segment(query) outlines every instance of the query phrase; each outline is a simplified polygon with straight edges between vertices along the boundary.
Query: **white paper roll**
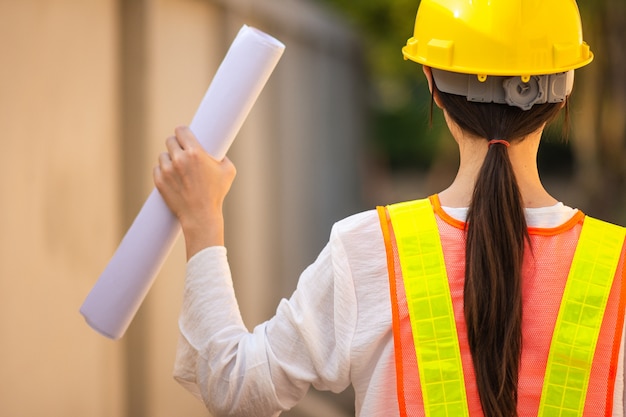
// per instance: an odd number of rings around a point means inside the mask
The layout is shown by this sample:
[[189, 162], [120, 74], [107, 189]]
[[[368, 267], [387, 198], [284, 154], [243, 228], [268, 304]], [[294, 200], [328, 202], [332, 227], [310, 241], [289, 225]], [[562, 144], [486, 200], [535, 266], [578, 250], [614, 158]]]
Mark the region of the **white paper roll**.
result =
[[[158, 191], [154, 189], [124, 237], [109, 263], [81, 306], [80, 311], [89, 325], [104, 336], [114, 339], [122, 337], [135, 315], [180, 232], [178, 221], [168, 208]], [[223, 159], [253, 105], [283, 53], [285, 47], [281, 42], [257, 29], [244, 25], [233, 42], [215, 75], [189, 127], [206, 151], [218, 160]]]

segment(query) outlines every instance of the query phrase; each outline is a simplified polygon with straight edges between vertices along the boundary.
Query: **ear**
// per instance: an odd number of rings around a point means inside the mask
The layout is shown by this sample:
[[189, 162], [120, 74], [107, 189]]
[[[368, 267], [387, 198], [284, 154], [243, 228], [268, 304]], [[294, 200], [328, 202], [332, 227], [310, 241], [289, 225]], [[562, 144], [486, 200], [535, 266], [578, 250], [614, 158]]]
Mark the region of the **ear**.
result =
[[430, 67], [424, 65], [422, 68], [423, 68], [423, 72], [427, 79], [427, 80], [429, 87], [430, 92], [432, 93], [433, 89], [432, 88], [433, 79], [432, 78], [432, 71]]
[[430, 91], [433, 96], [435, 103], [439, 108], [443, 108], [441, 104], [440, 98], [435, 90], [434, 94], [433, 91], [433, 78], [432, 71], [430, 67], [424, 65], [423, 67], [423, 71], [427, 79]]

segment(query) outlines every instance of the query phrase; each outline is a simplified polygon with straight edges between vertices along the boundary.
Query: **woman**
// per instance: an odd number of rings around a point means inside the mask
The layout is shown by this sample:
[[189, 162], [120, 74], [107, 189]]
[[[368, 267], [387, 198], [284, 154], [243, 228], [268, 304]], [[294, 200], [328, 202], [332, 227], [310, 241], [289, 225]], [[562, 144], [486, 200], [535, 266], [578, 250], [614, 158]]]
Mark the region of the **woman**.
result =
[[[234, 295], [224, 245], [222, 204], [236, 173], [228, 158], [219, 163], [206, 154], [188, 129], [180, 126], [170, 138], [154, 172], [155, 184], [183, 227], [188, 263], [175, 374], [179, 381], [203, 400], [213, 415], [271, 416], [293, 407], [312, 385], [319, 389], [340, 392], [352, 384], [356, 394], [356, 411], [358, 416], [466, 415], [476, 416], [585, 415], [624, 415], [623, 389], [624, 259], [624, 229], [586, 217], [581, 211], [562, 205], [545, 190], [537, 173], [536, 157], [543, 129], [564, 107], [573, 85], [573, 70], [589, 63], [593, 56], [582, 39], [579, 14], [574, 1], [502, 0], [421, 0], [413, 36], [403, 50], [405, 57], [422, 64], [436, 105], [441, 108], [461, 154], [458, 174], [449, 188], [427, 199], [391, 205], [351, 216], [335, 224], [328, 243], [314, 263], [303, 272], [293, 297], [280, 303], [275, 317], [248, 333], [242, 322]], [[547, 24], [559, 15], [559, 25]]]

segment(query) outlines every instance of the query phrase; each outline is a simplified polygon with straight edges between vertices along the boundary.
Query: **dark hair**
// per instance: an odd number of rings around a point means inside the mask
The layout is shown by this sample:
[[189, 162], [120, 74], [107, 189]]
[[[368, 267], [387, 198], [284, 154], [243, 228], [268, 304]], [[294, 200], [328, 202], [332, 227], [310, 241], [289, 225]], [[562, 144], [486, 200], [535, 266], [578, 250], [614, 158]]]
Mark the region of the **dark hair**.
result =
[[[484, 414], [490, 417], [506, 417], [517, 416], [517, 391], [522, 339], [521, 327], [522, 315], [522, 264], [526, 245], [529, 240], [522, 199], [509, 157], [507, 147], [500, 145], [490, 146], [476, 181], [467, 216], [464, 297], [464, 313], [467, 326], [468, 340], [474, 367], [479, 395]], [[464, 97], [441, 92], [433, 82], [433, 95], [437, 95], [443, 108], [451, 119], [466, 132], [480, 140], [502, 139], [511, 142], [520, 141], [556, 118], [563, 103], [535, 105], [527, 111], [503, 104], [470, 102]]]

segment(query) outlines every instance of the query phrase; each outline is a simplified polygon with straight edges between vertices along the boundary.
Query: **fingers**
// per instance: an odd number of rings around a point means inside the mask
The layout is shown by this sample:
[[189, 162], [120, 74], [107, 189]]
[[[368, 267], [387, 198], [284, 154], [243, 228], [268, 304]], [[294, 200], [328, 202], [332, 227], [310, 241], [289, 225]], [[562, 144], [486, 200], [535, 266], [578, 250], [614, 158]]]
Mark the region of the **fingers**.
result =
[[186, 126], [179, 126], [175, 128], [175, 136], [177, 140], [179, 145], [183, 150], [192, 149], [196, 149], [201, 147], [197, 139], [191, 130]]
[[166, 152], [164, 152], [159, 155], [158, 159], [158, 163], [162, 170], [166, 171], [170, 168], [172, 164], [172, 160], [170, 154]]
[[[219, 165], [219, 161], [215, 161], [211, 156], [207, 154], [199, 143], [191, 130], [185, 126], [180, 126], [175, 129], [175, 134], [166, 138], [165, 143], [167, 151], [159, 155], [158, 160], [158, 173], [155, 169], [155, 174], [161, 178], [173, 175], [182, 178], [188, 175], [199, 167], [213, 162]], [[227, 160], [226, 165], [231, 163]]]
[[[172, 160], [174, 160], [178, 158], [182, 155], [184, 151], [179, 142], [177, 136], [170, 136], [166, 138], [165, 144], [167, 151], [166, 155], [168, 156], [170, 164]], [[169, 162], [164, 159], [164, 155], [162, 153], [159, 157], [159, 163], [164, 162]]]
[[166, 146], [171, 158], [172, 162], [175, 167], [180, 163], [184, 161], [200, 159], [208, 155], [200, 144], [191, 130], [185, 126], [180, 126], [175, 129], [175, 135], [171, 136], [166, 139]]
[[173, 158], [182, 151], [189, 150], [197, 149], [201, 147], [195, 136], [188, 127], [184, 126], [180, 126], [175, 129], [175, 134], [166, 138], [165, 144], [168, 151]]
[[161, 164], [162, 168], [181, 168], [181, 166], [186, 164], [190, 156], [193, 156], [197, 151], [201, 151], [202, 148], [189, 128], [183, 126], [175, 128], [175, 135], [167, 137], [165, 142], [167, 153], [159, 157], [159, 164]]
[[163, 184], [164, 174], [171, 171], [172, 163], [169, 153], [164, 152], [159, 155], [157, 165], [153, 169], [153, 177], [155, 184], [159, 187]]

